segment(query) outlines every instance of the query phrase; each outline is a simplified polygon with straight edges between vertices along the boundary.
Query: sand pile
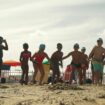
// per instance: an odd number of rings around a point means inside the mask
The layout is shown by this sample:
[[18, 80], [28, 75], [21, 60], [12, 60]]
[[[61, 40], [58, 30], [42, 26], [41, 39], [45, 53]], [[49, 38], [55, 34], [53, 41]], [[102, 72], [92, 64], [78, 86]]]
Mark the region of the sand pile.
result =
[[59, 84], [50, 85], [48, 88], [51, 90], [85, 90], [82, 88], [77, 85], [72, 85], [64, 83], [57, 83]]

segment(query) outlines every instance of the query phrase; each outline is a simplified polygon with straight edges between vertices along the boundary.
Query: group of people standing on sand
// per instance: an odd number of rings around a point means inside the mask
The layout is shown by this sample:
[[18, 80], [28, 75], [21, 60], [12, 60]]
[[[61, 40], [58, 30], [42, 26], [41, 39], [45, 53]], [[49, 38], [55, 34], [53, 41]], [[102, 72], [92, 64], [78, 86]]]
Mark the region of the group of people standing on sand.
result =
[[[86, 48], [84, 47], [80, 50], [82, 51], [78, 51], [79, 49], [79, 45], [77, 44], [74, 45], [74, 51], [71, 52], [66, 56], [61, 59], [66, 59], [67, 57], [72, 56], [72, 59], [71, 64], [74, 68], [74, 69], [71, 76], [72, 76], [70, 80], [70, 83], [72, 83], [73, 78], [73, 74], [74, 76], [76, 71], [77, 72], [76, 75], [78, 74], [79, 84], [82, 84], [86, 82], [86, 69], [87, 71], [89, 67], [89, 63], [91, 62], [92, 78], [92, 80], [93, 84], [97, 84], [101, 85], [102, 84], [103, 74], [103, 70], [105, 62], [104, 60], [105, 56], [105, 48], [101, 46], [103, 45], [103, 39], [101, 38], [100, 37], [97, 41], [97, 46], [96, 44], [90, 53], [89, 56], [86, 54], [85, 55]], [[78, 81], [74, 79], [76, 82]]]
[[[47, 58], [50, 64], [50, 68], [52, 71], [52, 81], [51, 79], [52, 84], [54, 84], [56, 78], [56, 82], [59, 82], [60, 80], [60, 75], [61, 75], [60, 71], [59, 66], [63, 67], [63, 60], [71, 56], [72, 58], [70, 65], [71, 67], [72, 65], [73, 70], [72, 70], [69, 82], [71, 85], [73, 81], [77, 82], [77, 78], [79, 80], [79, 84], [84, 84], [86, 80], [86, 69], [87, 71], [89, 67], [89, 63], [91, 63], [92, 77], [92, 82], [95, 84], [102, 84], [103, 74], [103, 69], [105, 62], [104, 63], [105, 53], [105, 49], [103, 46], [102, 48], [103, 40], [104, 39], [100, 38], [97, 41], [97, 45], [93, 48], [89, 55], [85, 54], [86, 48], [84, 47], [83, 46], [80, 52], [79, 49], [79, 45], [78, 43], [74, 44], [73, 49], [73, 51], [72, 51], [65, 56], [64, 55], [62, 51], [63, 46], [61, 45], [63, 44], [59, 43], [57, 45], [57, 51], [56, 51], [49, 57], [47, 53], [45, 51], [45, 44], [40, 44], [39, 49], [39, 50], [32, 55], [31, 53], [32, 52], [28, 50], [29, 46], [28, 43], [24, 43], [23, 46], [23, 50], [20, 55], [20, 60], [21, 64], [22, 74], [20, 82], [22, 84], [28, 84], [28, 77], [29, 67], [28, 62], [29, 60], [32, 61], [33, 65], [34, 71], [32, 82], [34, 85], [37, 81], [36, 82], [36, 77], [39, 70], [41, 75], [39, 83], [40, 85], [43, 84], [43, 79], [45, 75], [45, 71], [43, 65], [43, 61], [46, 57]], [[2, 60], [3, 54], [3, 50], [8, 50], [8, 45], [6, 41], [6, 40], [3, 39], [3, 37], [0, 37], [0, 75], [1, 77]]]
[[[92, 82], [95, 84], [102, 84], [103, 72], [105, 54], [105, 48], [102, 47], [103, 41], [102, 37], [97, 40], [97, 45], [95, 45], [95, 46], [90, 53], [89, 56], [86, 53], [85, 55], [86, 48], [84, 47], [83, 46], [80, 52], [79, 49], [79, 45], [78, 43], [74, 44], [73, 48], [74, 50], [69, 53], [65, 56], [63, 56], [62, 47], [63, 47], [61, 43], [58, 43], [57, 46], [57, 51], [56, 51], [49, 57], [47, 53], [44, 51], [46, 46], [44, 45], [46, 44], [41, 44], [39, 47], [39, 51], [35, 52], [35, 53], [32, 57], [30, 51], [28, 51], [28, 45], [27, 43], [23, 44], [24, 51], [21, 53], [20, 58], [22, 70], [23, 71], [21, 81], [22, 85], [23, 83], [27, 84], [28, 82], [28, 72], [29, 68], [28, 65], [28, 61], [29, 59], [33, 62], [34, 72], [32, 83], [36, 83], [36, 81], [35, 79], [38, 72], [39, 70], [41, 74], [41, 75], [40, 79], [39, 84], [42, 84], [43, 79], [45, 74], [42, 62], [43, 62], [44, 58], [47, 58], [50, 63], [50, 68], [52, 71], [53, 72], [52, 77], [52, 84], [54, 84], [56, 78], [56, 82], [59, 82], [60, 80], [60, 71], [59, 66], [63, 67], [63, 65], [62, 61], [67, 58], [71, 56], [72, 58], [70, 65], [73, 69], [71, 73], [71, 76], [69, 82], [71, 85], [74, 79], [75, 82], [77, 82], [77, 77], [79, 81], [79, 84], [84, 84], [86, 81], [86, 69], [87, 71], [89, 67], [89, 63], [91, 62], [92, 78]], [[25, 75], [25, 79], [24, 81], [24, 77]]]

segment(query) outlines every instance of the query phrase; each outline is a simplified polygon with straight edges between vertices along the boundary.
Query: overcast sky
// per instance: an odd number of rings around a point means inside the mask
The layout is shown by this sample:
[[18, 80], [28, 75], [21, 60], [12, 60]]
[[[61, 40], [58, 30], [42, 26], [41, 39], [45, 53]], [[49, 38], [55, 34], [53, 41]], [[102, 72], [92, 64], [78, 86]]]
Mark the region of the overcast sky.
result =
[[[74, 43], [78, 43], [80, 44], [80, 48], [82, 47], [86, 47], [87, 49], [87, 54], [89, 54], [92, 48], [96, 43], [96, 41], [100, 36], [105, 41], [105, 0], [0, 0], [0, 36], [3, 36], [7, 41], [9, 45], [9, 50], [8, 52], [4, 51], [4, 60], [18, 60], [19, 58], [20, 53], [23, 49], [22, 48], [22, 44], [25, 42], [29, 43], [30, 48], [28, 49], [33, 53], [38, 50], [38, 47], [40, 43], [45, 43], [46, 45], [46, 52], [47, 52], [49, 56], [56, 50], [56, 44], [59, 42], [63, 44], [63, 51], [65, 55], [74, 49], [73, 48]], [[105, 42], [104, 45], [103, 45], [105, 48]]]

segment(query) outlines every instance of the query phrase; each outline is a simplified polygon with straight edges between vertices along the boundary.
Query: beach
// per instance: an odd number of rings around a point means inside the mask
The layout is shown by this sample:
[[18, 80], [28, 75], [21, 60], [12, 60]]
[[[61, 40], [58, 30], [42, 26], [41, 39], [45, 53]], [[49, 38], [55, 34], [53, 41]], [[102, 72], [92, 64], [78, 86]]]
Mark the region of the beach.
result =
[[18, 83], [11, 83], [7, 84], [8, 83], [4, 84], [0, 84], [0, 105], [36, 105], [34, 104], [39, 105], [105, 105], [105, 86], [96, 86], [92, 85], [76, 86], [72, 86], [72, 87], [68, 85], [62, 84], [64, 85], [60, 84], [54, 86], [46, 84], [42, 86], [29, 84], [30, 85], [21, 85]]

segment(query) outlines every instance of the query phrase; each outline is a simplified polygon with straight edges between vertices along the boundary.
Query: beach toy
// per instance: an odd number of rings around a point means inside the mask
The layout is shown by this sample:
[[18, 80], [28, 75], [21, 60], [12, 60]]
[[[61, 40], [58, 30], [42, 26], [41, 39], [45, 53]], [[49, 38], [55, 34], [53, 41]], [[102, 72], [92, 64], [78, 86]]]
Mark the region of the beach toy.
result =
[[65, 82], [69, 82], [71, 78], [71, 75], [73, 68], [74, 67], [70, 65], [68, 66], [67, 67], [64, 74], [64, 80]]

